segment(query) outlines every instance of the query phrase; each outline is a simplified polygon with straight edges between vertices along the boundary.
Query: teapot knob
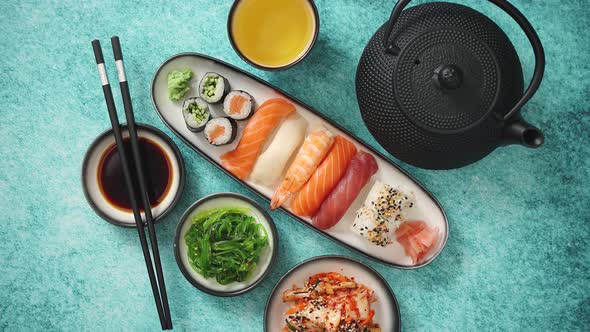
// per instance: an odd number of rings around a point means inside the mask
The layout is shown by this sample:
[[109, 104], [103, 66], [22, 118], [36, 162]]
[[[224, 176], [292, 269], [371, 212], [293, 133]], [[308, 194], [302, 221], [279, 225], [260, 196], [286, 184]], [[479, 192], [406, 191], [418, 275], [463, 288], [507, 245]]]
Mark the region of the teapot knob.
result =
[[434, 84], [440, 89], [451, 90], [459, 88], [463, 82], [463, 74], [461, 70], [458, 66], [450, 64], [452, 65], [442, 65], [436, 68], [434, 72], [433, 79]]

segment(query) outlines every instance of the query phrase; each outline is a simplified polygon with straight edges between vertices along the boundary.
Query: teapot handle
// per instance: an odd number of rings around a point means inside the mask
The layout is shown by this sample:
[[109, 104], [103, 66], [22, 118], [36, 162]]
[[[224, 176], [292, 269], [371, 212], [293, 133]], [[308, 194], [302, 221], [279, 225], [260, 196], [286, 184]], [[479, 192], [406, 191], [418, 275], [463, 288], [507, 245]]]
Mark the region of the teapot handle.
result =
[[[502, 9], [516, 21], [527, 37], [532, 46], [535, 58], [535, 65], [534, 72], [528, 87], [519, 101], [513, 107], [501, 120], [507, 120], [520, 110], [536, 92], [542, 80], [545, 67], [545, 56], [543, 47], [539, 38], [536, 32], [530, 23], [522, 13], [508, 1], [502, 0], [487, 0]], [[409, 4], [411, 0], [399, 0], [396, 4], [385, 27], [385, 32], [383, 41], [383, 45], [387, 53], [398, 55], [400, 51], [399, 47], [392, 42], [391, 44], [388, 42], [395, 23], [398, 19], [403, 9]]]

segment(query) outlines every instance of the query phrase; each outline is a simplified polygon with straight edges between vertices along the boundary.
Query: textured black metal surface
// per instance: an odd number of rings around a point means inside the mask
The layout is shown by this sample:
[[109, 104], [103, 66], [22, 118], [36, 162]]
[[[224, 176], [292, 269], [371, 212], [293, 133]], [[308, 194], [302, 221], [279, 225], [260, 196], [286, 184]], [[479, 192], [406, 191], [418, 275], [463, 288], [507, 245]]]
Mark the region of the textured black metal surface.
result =
[[[356, 92], [362, 116], [370, 132], [385, 149], [401, 160], [419, 167], [440, 169], [460, 167], [480, 159], [497, 147], [502, 133], [502, 124], [490, 112], [502, 115], [518, 101], [523, 89], [522, 69], [514, 47], [501, 29], [484, 15], [468, 7], [456, 4], [436, 2], [412, 7], [403, 11], [393, 30], [390, 39], [402, 50], [398, 57], [386, 53], [382, 44], [384, 26], [380, 28], [371, 39], [365, 49], [358, 66], [356, 76]], [[452, 99], [436, 89], [432, 82], [432, 74], [439, 65], [447, 65], [452, 60], [463, 69], [469, 87], [467, 91], [474, 99], [461, 99], [462, 103], [452, 106]]]
[[[496, 98], [499, 78], [499, 68], [496, 64], [494, 56], [490, 49], [472, 34], [460, 30], [450, 29], [441, 29], [427, 32], [416, 37], [410, 44], [405, 47], [399, 57], [394, 77], [394, 89], [402, 110], [418, 125], [424, 127], [428, 130], [443, 131], [454, 131], [473, 125], [490, 112]], [[433, 82], [434, 71], [440, 66], [454, 65], [460, 69], [463, 75], [462, 84], [457, 88], [452, 90], [441, 88]]]

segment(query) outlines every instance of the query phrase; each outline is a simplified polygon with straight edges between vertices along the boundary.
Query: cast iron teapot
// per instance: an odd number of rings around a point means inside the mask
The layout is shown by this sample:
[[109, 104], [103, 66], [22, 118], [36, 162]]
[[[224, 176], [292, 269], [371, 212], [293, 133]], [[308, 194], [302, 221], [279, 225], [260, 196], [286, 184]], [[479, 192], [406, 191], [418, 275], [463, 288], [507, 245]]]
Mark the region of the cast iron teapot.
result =
[[519, 111], [537, 90], [542, 79], [545, 65], [544, 51], [538, 36], [528, 20], [513, 5], [503, 0], [489, 0], [510, 15], [524, 31], [533, 48], [536, 62], [533, 76], [527, 89], [523, 92], [523, 76], [520, 61], [512, 43], [498, 25], [481, 13], [463, 5], [440, 2], [422, 4], [403, 10], [410, 0], [399, 0], [389, 19], [372, 37], [362, 55], [356, 72], [356, 92], [363, 120], [377, 141], [394, 156], [408, 163], [422, 168], [445, 169], [461, 167], [479, 160], [501, 145], [517, 143], [532, 148], [540, 147], [544, 140], [542, 132], [521, 119]]

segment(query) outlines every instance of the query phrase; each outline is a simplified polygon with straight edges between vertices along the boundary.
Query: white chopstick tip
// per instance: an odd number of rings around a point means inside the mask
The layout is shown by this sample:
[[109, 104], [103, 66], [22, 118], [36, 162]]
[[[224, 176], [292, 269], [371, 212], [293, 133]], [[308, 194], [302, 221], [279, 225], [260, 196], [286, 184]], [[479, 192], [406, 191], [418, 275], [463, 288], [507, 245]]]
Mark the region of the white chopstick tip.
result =
[[116, 66], [118, 75], [119, 82], [126, 82], [125, 70], [124, 69], [123, 60], [118, 60], [115, 62]]
[[104, 63], [100, 63], [97, 65], [101, 83], [104, 86], [109, 84], [108, 77], [106, 71], [106, 69]]

